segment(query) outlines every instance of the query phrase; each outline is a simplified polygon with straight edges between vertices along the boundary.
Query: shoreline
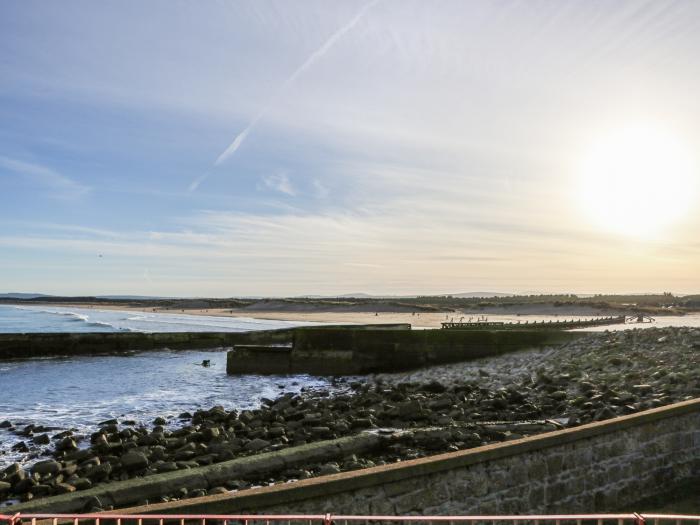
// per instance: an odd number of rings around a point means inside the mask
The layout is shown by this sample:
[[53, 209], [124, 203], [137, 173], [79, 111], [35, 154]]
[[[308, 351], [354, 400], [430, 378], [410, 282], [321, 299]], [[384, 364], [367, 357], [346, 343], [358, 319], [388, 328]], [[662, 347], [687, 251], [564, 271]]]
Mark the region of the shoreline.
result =
[[280, 308], [276, 309], [222, 308], [197, 309], [193, 308], [149, 307], [115, 303], [37, 303], [30, 304], [14, 304], [10, 306], [39, 306], [59, 308], [78, 308], [99, 310], [165, 314], [177, 314], [231, 318], [248, 318], [264, 320], [330, 324], [410, 324], [415, 328], [440, 328], [442, 322], [486, 316], [508, 316], [521, 317], [532, 316], [556, 319], [571, 317], [601, 317], [611, 315], [624, 315], [626, 311], [617, 309], [603, 309], [586, 306], [570, 305], [559, 306], [549, 305], [522, 305], [502, 307], [486, 307], [481, 309], [445, 310], [439, 312], [419, 311], [411, 311], [404, 308], [397, 308], [393, 310], [343, 309], [318, 308], [314, 309]]
[[[97, 431], [90, 436], [41, 428], [5, 429], [26, 435], [25, 445], [38, 451], [37, 443], [54, 443], [47, 458], [28, 470], [42, 472], [42, 485], [31, 484], [24, 465], [16, 464], [3, 471], [16, 499], [34, 499], [33, 489], [40, 500], [45, 495], [76, 491], [122, 479], [192, 468], [269, 451], [288, 449], [375, 429], [392, 428], [400, 431], [391, 450], [362, 451], [351, 457], [326, 458], [290, 471], [269, 472], [261, 479], [255, 475], [192, 491], [161, 494], [161, 502], [249, 488], [271, 480], [276, 483], [411, 459], [448, 451], [462, 449], [616, 417], [700, 396], [695, 377], [700, 341], [700, 328], [667, 328], [593, 335], [558, 349], [533, 350], [402, 373], [369, 375], [343, 381], [349, 389], [346, 393], [310, 392], [262, 400], [259, 409], [237, 411], [218, 407], [178, 415], [177, 429], [167, 428], [165, 417], [154, 418], [151, 423], [115, 420], [96, 423]], [[81, 437], [90, 443], [89, 448], [80, 447]]]

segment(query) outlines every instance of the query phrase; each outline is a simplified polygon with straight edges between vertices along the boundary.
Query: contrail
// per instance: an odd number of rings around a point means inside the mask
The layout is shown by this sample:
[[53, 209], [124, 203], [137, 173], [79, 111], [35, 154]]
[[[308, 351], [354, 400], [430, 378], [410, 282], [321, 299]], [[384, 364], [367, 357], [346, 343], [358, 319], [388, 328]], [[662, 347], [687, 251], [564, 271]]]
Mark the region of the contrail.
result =
[[[372, 0], [363, 6], [349, 22], [340, 28], [325, 41], [320, 47], [310, 54], [306, 60], [285, 80], [282, 83], [277, 91], [268, 101], [263, 108], [259, 111], [242, 131], [238, 134], [230, 145], [219, 156], [215, 162], [215, 166], [219, 165], [236, 152], [252, 130], [273, 106], [276, 101], [293, 82], [306, 71], [316, 62], [320, 59], [349, 31], [356, 25], [369, 9], [373, 7], [380, 0]], [[191, 186], [191, 191], [197, 187], [203, 181], [206, 175], [196, 180]]]

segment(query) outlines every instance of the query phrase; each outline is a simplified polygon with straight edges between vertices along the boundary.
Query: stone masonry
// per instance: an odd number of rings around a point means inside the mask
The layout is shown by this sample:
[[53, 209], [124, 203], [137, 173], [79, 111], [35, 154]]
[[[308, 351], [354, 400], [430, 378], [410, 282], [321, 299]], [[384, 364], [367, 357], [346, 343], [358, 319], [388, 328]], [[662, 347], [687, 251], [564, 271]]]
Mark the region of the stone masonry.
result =
[[318, 514], [328, 512], [338, 514], [405, 515], [431, 515], [585, 513], [622, 509], [677, 483], [700, 477], [700, 400], [692, 400], [615, 419], [519, 440], [379, 467], [228, 494], [131, 509], [130, 512], [192, 512], [290, 514]]

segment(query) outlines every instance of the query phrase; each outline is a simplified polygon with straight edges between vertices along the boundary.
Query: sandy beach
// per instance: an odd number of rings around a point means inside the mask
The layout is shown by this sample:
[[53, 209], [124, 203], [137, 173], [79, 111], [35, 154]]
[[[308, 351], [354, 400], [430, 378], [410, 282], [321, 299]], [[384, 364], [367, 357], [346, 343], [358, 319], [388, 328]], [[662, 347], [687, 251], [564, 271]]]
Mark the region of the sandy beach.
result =
[[484, 316], [517, 322], [519, 316], [551, 317], [552, 319], [583, 316], [587, 317], [615, 315], [619, 312], [575, 305], [556, 307], [552, 305], [518, 305], [507, 307], [493, 307], [470, 311], [417, 312], [405, 311], [368, 311], [366, 305], [359, 308], [315, 309], [297, 308], [293, 305], [285, 305], [275, 309], [249, 308], [225, 309], [216, 308], [204, 309], [189, 309], [130, 306], [123, 304], [98, 304], [73, 303], [60, 305], [66, 307], [72, 307], [156, 313], [181, 313], [191, 315], [238, 317], [286, 321], [295, 321], [330, 324], [384, 324], [407, 323], [416, 328], [440, 328], [442, 322], [474, 319]]

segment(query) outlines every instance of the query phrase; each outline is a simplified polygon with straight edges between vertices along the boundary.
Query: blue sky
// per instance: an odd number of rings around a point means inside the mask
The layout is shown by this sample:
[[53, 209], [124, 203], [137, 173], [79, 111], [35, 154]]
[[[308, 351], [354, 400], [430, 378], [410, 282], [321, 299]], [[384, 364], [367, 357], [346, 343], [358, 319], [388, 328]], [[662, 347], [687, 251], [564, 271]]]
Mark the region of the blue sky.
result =
[[[671, 134], [692, 155], [699, 150], [700, 92], [700, 4], [692, 1], [483, 2], [388, 0], [365, 1], [41, 2], [1, 2], [0, 8], [0, 291], [30, 291], [63, 294], [282, 295], [363, 292], [387, 294], [458, 292], [476, 290], [515, 292], [668, 290], [699, 293], [697, 270], [700, 265], [698, 206], [687, 204], [673, 221], [652, 234], [603, 227], [580, 197], [587, 146], [610, 131], [639, 121]], [[677, 188], [690, 202], [697, 202], [695, 163]], [[662, 192], [667, 173], [652, 173], [640, 182]]]

